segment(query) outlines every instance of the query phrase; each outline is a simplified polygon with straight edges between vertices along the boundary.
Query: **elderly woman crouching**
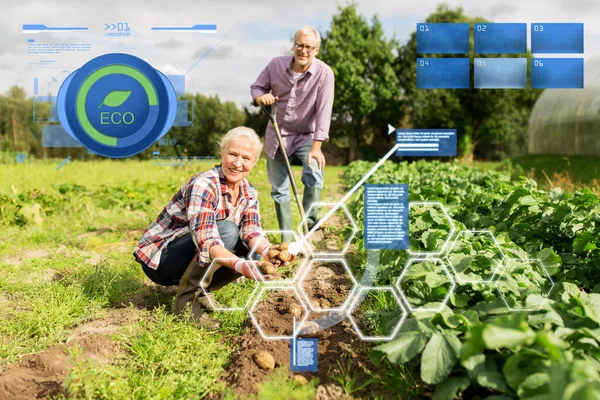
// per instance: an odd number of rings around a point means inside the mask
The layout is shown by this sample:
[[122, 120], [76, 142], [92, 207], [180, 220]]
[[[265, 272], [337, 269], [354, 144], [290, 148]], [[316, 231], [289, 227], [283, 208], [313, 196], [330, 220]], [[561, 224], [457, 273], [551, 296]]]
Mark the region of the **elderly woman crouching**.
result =
[[[253, 129], [238, 126], [227, 133], [220, 144], [222, 162], [210, 170], [193, 176], [181, 187], [157, 218], [144, 233], [135, 250], [134, 256], [150, 279], [160, 285], [179, 285], [172, 312], [179, 314], [187, 307], [191, 307], [194, 318], [198, 326], [210, 329], [218, 329], [221, 323], [207, 316], [204, 310], [213, 310], [216, 303], [212, 293], [241, 276], [259, 281], [258, 269], [255, 261], [245, 260], [251, 248], [260, 259], [261, 253], [266, 259], [270, 244], [260, 225], [258, 194], [256, 190], [246, 179], [262, 152], [262, 144]], [[218, 264], [210, 265], [213, 259], [219, 259]], [[270, 274], [264, 279], [273, 279]]]

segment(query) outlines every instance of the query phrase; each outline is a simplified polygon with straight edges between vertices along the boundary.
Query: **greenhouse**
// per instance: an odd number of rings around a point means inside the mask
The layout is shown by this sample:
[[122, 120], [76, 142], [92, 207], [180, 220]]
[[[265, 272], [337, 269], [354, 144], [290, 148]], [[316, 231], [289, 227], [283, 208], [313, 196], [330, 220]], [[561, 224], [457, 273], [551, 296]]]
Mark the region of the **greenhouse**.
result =
[[584, 89], [546, 89], [538, 99], [531, 113], [528, 130], [528, 154], [577, 155], [600, 155], [600, 142], [599, 138], [600, 124], [600, 58], [585, 61], [584, 78]]

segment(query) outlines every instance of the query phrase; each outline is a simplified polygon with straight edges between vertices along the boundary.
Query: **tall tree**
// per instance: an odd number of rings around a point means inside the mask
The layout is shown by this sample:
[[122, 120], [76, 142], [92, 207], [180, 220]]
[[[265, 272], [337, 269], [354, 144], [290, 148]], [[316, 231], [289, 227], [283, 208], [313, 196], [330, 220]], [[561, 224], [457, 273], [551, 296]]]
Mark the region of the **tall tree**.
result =
[[332, 120], [332, 137], [347, 137], [350, 150], [349, 157], [350, 161], [356, 159], [356, 152], [358, 147], [373, 138], [388, 140], [383, 134], [388, 123], [394, 123], [402, 118], [402, 111], [399, 106], [400, 92], [399, 82], [392, 68], [394, 41], [385, 39], [381, 24], [377, 16], [373, 17], [371, 25], [361, 16], [357, 12], [355, 3], [342, 7], [338, 7], [338, 13], [333, 17], [330, 31], [323, 36], [319, 58], [331, 66], [335, 75], [335, 96]]
[[[417, 53], [416, 32], [413, 32], [408, 42], [399, 48], [395, 66], [396, 72], [405, 95], [406, 106], [408, 107], [412, 123], [415, 128], [456, 128], [458, 135], [458, 147], [459, 155], [470, 160], [475, 156], [483, 158], [501, 158], [524, 150], [528, 116], [541, 91], [529, 89], [416, 89], [416, 65]], [[464, 14], [462, 8], [451, 9], [446, 5], [440, 5], [435, 12], [428, 17], [425, 22], [434, 23], [463, 23], [490, 22], [480, 17], [469, 17]], [[488, 57], [473, 53], [473, 40], [469, 56], [476, 57]], [[473, 65], [471, 61], [471, 75], [473, 75]], [[527, 57], [532, 57], [528, 52]]]

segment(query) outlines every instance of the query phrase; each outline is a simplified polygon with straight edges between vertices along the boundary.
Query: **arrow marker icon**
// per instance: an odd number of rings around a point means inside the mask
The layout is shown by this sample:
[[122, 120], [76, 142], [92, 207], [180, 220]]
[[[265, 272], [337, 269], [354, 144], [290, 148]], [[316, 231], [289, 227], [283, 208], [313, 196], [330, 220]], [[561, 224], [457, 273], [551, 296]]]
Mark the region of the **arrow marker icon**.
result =
[[389, 123], [388, 126], [388, 135], [395, 131], [396, 129], [396, 128], [392, 126]]

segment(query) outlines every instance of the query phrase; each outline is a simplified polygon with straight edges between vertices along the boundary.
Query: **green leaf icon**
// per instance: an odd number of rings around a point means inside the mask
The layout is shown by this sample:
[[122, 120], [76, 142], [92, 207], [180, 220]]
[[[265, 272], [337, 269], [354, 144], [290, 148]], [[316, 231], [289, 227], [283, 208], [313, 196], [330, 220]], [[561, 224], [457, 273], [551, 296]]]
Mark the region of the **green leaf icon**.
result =
[[100, 104], [98, 108], [99, 108], [103, 105], [110, 107], [117, 107], [123, 104], [128, 98], [133, 91], [126, 91], [116, 90], [107, 94], [102, 104]]

